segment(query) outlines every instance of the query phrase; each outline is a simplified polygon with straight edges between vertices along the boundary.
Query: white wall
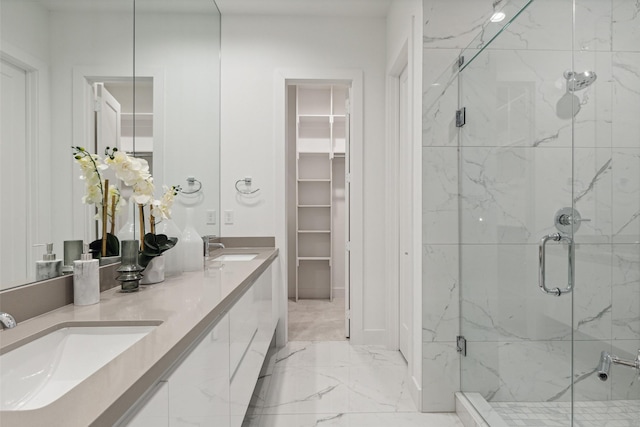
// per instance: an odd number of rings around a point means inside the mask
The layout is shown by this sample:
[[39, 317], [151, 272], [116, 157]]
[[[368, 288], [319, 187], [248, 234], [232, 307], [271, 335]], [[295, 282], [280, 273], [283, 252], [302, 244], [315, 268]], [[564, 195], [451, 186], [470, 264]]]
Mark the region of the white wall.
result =
[[[222, 153], [221, 204], [223, 210], [234, 210], [235, 220], [233, 225], [222, 225], [222, 236], [271, 236], [277, 233], [275, 200], [278, 192], [284, 192], [285, 188], [276, 188], [274, 128], [285, 124], [274, 122], [274, 74], [277, 69], [361, 69], [364, 74], [364, 187], [364, 256], [363, 327], [367, 342], [383, 343], [386, 335], [386, 316], [384, 272], [384, 206], [385, 196], [384, 171], [385, 21], [383, 18], [223, 15], [222, 36]], [[245, 175], [252, 175], [256, 187], [261, 189], [258, 197], [248, 201], [237, 198], [233, 183]]]

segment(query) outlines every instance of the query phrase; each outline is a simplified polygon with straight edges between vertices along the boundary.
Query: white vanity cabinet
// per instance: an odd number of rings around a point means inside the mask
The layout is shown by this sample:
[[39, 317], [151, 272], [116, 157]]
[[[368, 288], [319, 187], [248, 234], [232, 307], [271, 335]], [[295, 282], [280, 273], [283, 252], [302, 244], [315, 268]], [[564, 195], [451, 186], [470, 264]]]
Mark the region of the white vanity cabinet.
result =
[[272, 292], [272, 268], [270, 265], [233, 305], [228, 312], [203, 334], [182, 359], [160, 380], [154, 385], [145, 399], [129, 411], [118, 425], [131, 427], [190, 426], [240, 427], [242, 423], [268, 350], [277, 322], [274, 316]]
[[229, 314], [230, 320], [231, 363], [230, 390], [230, 427], [240, 427], [251, 399], [261, 368], [264, 362], [275, 327], [272, 318], [272, 267], [269, 267], [256, 281], [253, 285], [232, 308]]
[[134, 410], [136, 415], [121, 424], [131, 427], [188, 426], [209, 426], [213, 425], [223, 427], [229, 426], [229, 316], [225, 315], [200, 340], [184, 359], [162, 380], [157, 383], [151, 391], [151, 397]]

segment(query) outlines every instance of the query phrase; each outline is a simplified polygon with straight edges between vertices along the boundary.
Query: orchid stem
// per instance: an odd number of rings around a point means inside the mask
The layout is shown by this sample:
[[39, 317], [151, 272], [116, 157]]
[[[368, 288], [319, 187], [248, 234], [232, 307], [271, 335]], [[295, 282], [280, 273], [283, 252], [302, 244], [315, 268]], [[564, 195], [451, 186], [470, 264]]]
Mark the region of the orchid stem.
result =
[[115, 223], [116, 205], [116, 195], [112, 196], [111, 215], [111, 234], [115, 236]]
[[144, 249], [144, 234], [145, 229], [144, 218], [144, 207], [141, 203], [139, 206], [140, 232], [140, 250], [143, 251]]
[[[107, 228], [108, 206], [108, 196], [109, 180], [105, 179], [103, 190], [102, 220], [102, 246], [101, 251], [102, 257], [106, 257], [107, 251]], [[104, 190], [104, 187], [106, 187], [107, 191]]]

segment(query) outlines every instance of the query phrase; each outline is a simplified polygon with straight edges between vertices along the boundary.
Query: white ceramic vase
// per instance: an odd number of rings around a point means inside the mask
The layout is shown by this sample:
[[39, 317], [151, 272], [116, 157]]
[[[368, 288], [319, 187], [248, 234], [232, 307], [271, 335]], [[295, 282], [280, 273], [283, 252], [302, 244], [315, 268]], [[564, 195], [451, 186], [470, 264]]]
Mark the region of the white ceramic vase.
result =
[[164, 255], [160, 255], [154, 257], [149, 263], [146, 268], [142, 272], [143, 277], [139, 283], [145, 285], [151, 284], [160, 283], [165, 280], [165, 259]]
[[165, 276], [168, 277], [178, 276], [184, 271], [183, 266], [183, 258], [182, 233], [175, 223], [170, 219], [160, 221], [156, 226], [156, 233], [178, 238], [177, 244], [172, 248], [164, 252], [163, 255], [165, 258]]
[[204, 251], [203, 253], [204, 244], [201, 236], [197, 232], [193, 225], [194, 208], [189, 207], [185, 209], [186, 215], [186, 225], [182, 232], [183, 267], [184, 271], [202, 271], [204, 267]]

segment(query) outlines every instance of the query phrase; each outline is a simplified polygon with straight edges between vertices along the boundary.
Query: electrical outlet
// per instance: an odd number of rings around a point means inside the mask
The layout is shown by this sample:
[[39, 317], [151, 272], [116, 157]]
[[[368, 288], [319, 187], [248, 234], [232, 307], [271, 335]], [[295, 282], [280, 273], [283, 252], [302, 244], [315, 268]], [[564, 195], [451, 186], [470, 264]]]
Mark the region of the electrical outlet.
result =
[[207, 210], [206, 213], [206, 223], [209, 225], [215, 225], [216, 223], [216, 210]]
[[234, 211], [232, 210], [225, 210], [224, 213], [224, 218], [225, 224], [226, 224], [230, 225], [234, 223]]

